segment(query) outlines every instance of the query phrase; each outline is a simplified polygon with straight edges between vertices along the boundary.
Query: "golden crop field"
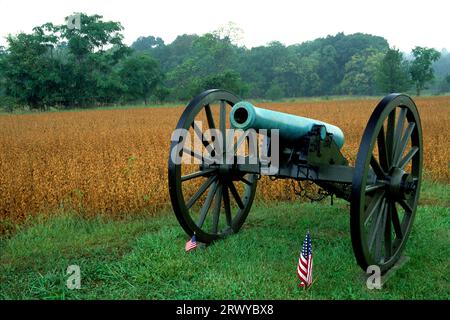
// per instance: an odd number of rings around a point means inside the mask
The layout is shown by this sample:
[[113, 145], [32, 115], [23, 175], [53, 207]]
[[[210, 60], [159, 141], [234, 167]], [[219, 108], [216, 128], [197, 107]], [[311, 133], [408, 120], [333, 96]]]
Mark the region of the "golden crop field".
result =
[[[21, 221], [30, 215], [47, 215], [61, 208], [76, 208], [83, 216], [101, 213], [119, 216], [142, 212], [152, 214], [169, 205], [167, 181], [167, 166], [171, 134], [184, 107], [166, 107], [162, 108], [146, 108], [68, 112], [0, 116], [0, 219], [4, 225]], [[346, 100], [270, 103], [263, 104], [267, 108], [318, 119], [339, 126], [344, 132], [346, 141], [342, 151], [353, 162], [356, 155], [363, 130], [378, 100], [372, 99], [360, 100]], [[450, 148], [448, 136], [450, 125], [450, 97], [416, 98], [422, 122], [424, 142], [424, 175], [426, 179], [450, 182], [449, 162]], [[290, 199], [294, 197], [289, 181], [268, 182], [263, 179], [258, 186], [257, 198], [266, 200], [277, 199]]]

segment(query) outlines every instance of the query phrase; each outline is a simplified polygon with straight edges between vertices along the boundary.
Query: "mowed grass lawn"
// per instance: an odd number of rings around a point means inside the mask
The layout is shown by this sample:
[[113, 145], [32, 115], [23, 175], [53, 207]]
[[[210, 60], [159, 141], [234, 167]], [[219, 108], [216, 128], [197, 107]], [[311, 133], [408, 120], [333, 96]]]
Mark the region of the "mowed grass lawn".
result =
[[[18, 230], [16, 235], [0, 241], [0, 298], [5, 299], [448, 299], [450, 290], [449, 281], [449, 238], [450, 189], [448, 185], [425, 183], [423, 187], [421, 204], [406, 251], [411, 260], [393, 275], [381, 290], [370, 290], [366, 288], [362, 270], [358, 267], [353, 255], [349, 233], [348, 203], [337, 201], [334, 206], [324, 203], [255, 203], [241, 232], [225, 240], [189, 253], [184, 253], [184, 245], [188, 239], [169, 210], [156, 218], [138, 217], [115, 221], [102, 217], [85, 220], [73, 213], [40, 221], [35, 220]], [[300, 248], [307, 228], [311, 231], [314, 256], [314, 285], [306, 291], [297, 285], [296, 268]], [[66, 286], [68, 265], [78, 264], [81, 269], [81, 290], [69, 290]]]

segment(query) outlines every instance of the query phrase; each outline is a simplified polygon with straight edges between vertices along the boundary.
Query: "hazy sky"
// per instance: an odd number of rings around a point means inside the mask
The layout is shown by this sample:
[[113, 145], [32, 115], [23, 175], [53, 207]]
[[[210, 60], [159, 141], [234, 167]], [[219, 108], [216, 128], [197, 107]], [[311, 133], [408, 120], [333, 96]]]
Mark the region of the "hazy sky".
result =
[[14, 34], [20, 31], [30, 32], [33, 27], [48, 22], [59, 24], [64, 23], [64, 17], [76, 12], [95, 13], [103, 15], [105, 20], [120, 21], [124, 27], [125, 42], [130, 45], [137, 37], [148, 35], [160, 36], [168, 44], [178, 35], [185, 33], [194, 33], [201, 34], [215, 30], [226, 25], [231, 21], [237, 24], [244, 32], [244, 37], [241, 43], [249, 47], [264, 45], [273, 40], [277, 40], [287, 45], [302, 42], [342, 31], [347, 34], [358, 32], [368, 33], [385, 37], [391, 45], [407, 52], [416, 45], [433, 47], [439, 50], [443, 48], [450, 49], [450, 1], [446, 0], [407, 1], [397, 0], [358, 1], [354, 0], [310, 0], [306, 1], [294, 0], [261, 0], [257, 1], [233, 0], [219, 1], [209, 0], [158, 0], [154, 1], [120, 0], [38, 0], [34, 1], [12, 0], [0, 0], [0, 44], [6, 45], [5, 36], [10, 33]]

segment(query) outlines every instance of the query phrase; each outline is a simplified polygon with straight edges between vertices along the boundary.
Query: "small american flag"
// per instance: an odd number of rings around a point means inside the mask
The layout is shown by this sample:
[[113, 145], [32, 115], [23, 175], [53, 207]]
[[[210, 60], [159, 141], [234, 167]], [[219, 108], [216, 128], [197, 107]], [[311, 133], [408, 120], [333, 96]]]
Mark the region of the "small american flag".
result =
[[196, 238], [195, 233], [190, 240], [186, 243], [185, 247], [185, 251], [188, 252], [195, 249], [197, 246]]
[[308, 231], [304, 240], [301, 253], [299, 258], [297, 270], [297, 274], [301, 282], [299, 286], [306, 287], [312, 284], [312, 271], [313, 263], [312, 250], [311, 239], [309, 231]]

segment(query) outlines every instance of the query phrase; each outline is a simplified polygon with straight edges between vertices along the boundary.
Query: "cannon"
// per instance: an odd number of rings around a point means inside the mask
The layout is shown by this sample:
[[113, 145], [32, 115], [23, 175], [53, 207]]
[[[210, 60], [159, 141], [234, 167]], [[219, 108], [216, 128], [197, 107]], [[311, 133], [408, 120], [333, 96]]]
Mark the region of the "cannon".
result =
[[[350, 202], [350, 229], [352, 246], [357, 263], [365, 272], [370, 265], [378, 265], [383, 273], [389, 270], [400, 258], [412, 228], [418, 202], [421, 181], [423, 156], [421, 124], [417, 108], [413, 100], [405, 94], [389, 94], [379, 102], [369, 119], [362, 137], [353, 167], [341, 152], [345, 138], [341, 128], [321, 121], [274, 111], [257, 107], [226, 90], [214, 89], [203, 92], [190, 101], [183, 112], [172, 137], [168, 167], [169, 192], [173, 209], [180, 224], [188, 235], [196, 235], [199, 242], [210, 243], [239, 231], [248, 215], [254, 199], [258, 180], [265, 174], [272, 179], [291, 179], [296, 183], [311, 182], [329, 194]], [[252, 143], [254, 135], [264, 137]]]

